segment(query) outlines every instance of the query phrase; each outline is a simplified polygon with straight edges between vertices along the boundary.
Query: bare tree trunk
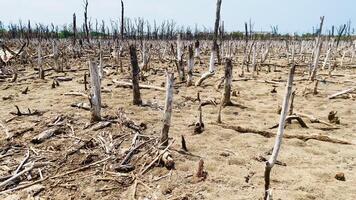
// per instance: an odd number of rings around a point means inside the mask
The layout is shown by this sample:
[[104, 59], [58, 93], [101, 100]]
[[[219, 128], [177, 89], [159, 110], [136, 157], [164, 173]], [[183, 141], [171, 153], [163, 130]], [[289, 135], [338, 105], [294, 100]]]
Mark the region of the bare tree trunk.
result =
[[200, 44], [199, 40], [196, 40], [195, 43], [195, 57], [194, 55], [195, 58], [200, 60]]
[[194, 54], [192, 45], [191, 44], [188, 48], [189, 53], [188, 54], [188, 62], [187, 60], [188, 71], [187, 86], [191, 86], [192, 84], [193, 73], [194, 61], [194, 57], [193, 53]]
[[103, 57], [101, 48], [100, 47], [99, 58], [99, 67], [98, 65], [99, 69], [99, 77], [101, 81], [104, 77], [104, 73], [103, 68], [104, 68]]
[[322, 29], [324, 21], [324, 16], [323, 16], [319, 19], [321, 20], [320, 25], [320, 27], [317, 40], [316, 47], [315, 51], [316, 51], [314, 55], [314, 62], [312, 68], [312, 70], [310, 74], [310, 80], [313, 81], [314, 81], [316, 74], [318, 66], [320, 54], [322, 46], [322, 39], [321, 37]]
[[89, 61], [89, 67], [91, 91], [90, 97], [91, 109], [91, 121], [93, 122], [102, 120], [101, 119], [101, 93], [100, 80], [99, 76], [98, 67], [96, 63], [92, 61]]
[[232, 60], [227, 58], [225, 62], [225, 78], [224, 76], [225, 81], [224, 88], [224, 94], [222, 102], [223, 102], [222, 104], [223, 106], [230, 105], [232, 104], [231, 99], [231, 94], [232, 76]]
[[162, 147], [167, 147], [168, 143], [168, 136], [169, 130], [171, 123], [171, 119], [173, 103], [173, 91], [174, 79], [174, 75], [172, 72], [171, 74], [167, 72], [166, 89], [166, 95], [164, 113], [163, 126], [161, 134], [161, 141]]
[[285, 96], [283, 101], [281, 114], [279, 122], [279, 125], [277, 133], [273, 150], [272, 154], [270, 158], [266, 163], [265, 172], [264, 177], [265, 175], [265, 194], [264, 198], [265, 200], [269, 199], [270, 193], [271, 193], [270, 188], [270, 174], [271, 170], [275, 163], [277, 159], [280, 149], [284, 132], [284, 128], [288, 111], [290, 98], [292, 93], [293, 80], [295, 71], [295, 66], [293, 63], [291, 68], [290, 68], [288, 80], [286, 88]]
[[221, 6], [222, 0], [217, 0], [216, 12], [216, 16], [214, 30], [214, 35], [213, 42], [211, 50], [211, 55], [210, 59], [209, 72], [204, 73], [201, 78], [197, 81], [195, 85], [198, 86], [200, 86], [203, 81], [208, 78], [214, 75], [215, 73], [215, 59], [217, 55], [218, 51], [218, 46], [217, 42], [219, 25], [220, 20], [220, 16]]
[[146, 46], [148, 45], [147, 44], [144, 40], [143, 42], [142, 49], [142, 70], [144, 71], [148, 71], [149, 69], [150, 48]]
[[59, 58], [58, 49], [57, 45], [55, 41], [53, 41], [52, 44], [53, 51], [54, 65], [55, 71], [59, 72], [63, 72], [63, 65], [60, 65], [58, 61], [59, 61]]
[[258, 75], [257, 68], [256, 60], [257, 54], [256, 56], [257, 51], [256, 53], [256, 47], [257, 49], [256, 45], [253, 46], [252, 59], [252, 66], [253, 74], [257, 73]]
[[141, 105], [142, 103], [139, 86], [139, 78], [140, 70], [138, 64], [137, 58], [136, 47], [132, 45], [130, 45], [130, 55], [131, 59], [132, 75], [133, 93], [133, 104], [136, 105]]
[[177, 41], [177, 67], [180, 81], [184, 81], [185, 79], [185, 75], [183, 63], [183, 45], [181, 40], [181, 36], [182, 35], [178, 34]]
[[[330, 39], [333, 40], [329, 43], [329, 47], [326, 54], [322, 67], [322, 71], [323, 69], [324, 71], [327, 64], [330, 57], [330, 55], [332, 51], [332, 49], [334, 45], [334, 39]], [[330, 63], [329, 66], [330, 68]]]
[[76, 24], [76, 15], [74, 12], [73, 17], [73, 39], [72, 43], [73, 49], [76, 44], [76, 31], [77, 33]]
[[40, 79], [44, 79], [45, 76], [42, 64], [42, 51], [41, 42], [39, 42], [38, 47], [38, 59], [37, 57], [39, 72], [39, 77]]
[[215, 65], [214, 61], [215, 63], [216, 53], [217, 53], [215, 49], [212, 49], [210, 60], [209, 71], [203, 74], [202, 75], [200, 79], [195, 83], [195, 86], [200, 86], [202, 82], [208, 78], [213, 76], [215, 73]]
[[121, 28], [120, 32], [121, 36], [121, 40], [125, 39], [124, 38], [124, 5], [123, 0], [121, 0], [121, 25], [120, 29]]
[[87, 14], [88, 4], [88, 0], [84, 0], [84, 9], [85, 7], [84, 16], [84, 22], [85, 34], [87, 42], [90, 43], [89, 37], [89, 33], [88, 20]]

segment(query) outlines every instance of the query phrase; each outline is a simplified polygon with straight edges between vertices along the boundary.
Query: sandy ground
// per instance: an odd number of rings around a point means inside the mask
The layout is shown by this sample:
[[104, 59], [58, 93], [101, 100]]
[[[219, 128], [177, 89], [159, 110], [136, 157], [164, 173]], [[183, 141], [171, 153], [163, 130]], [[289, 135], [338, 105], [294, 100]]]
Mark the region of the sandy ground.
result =
[[[267, 154], [273, 147], [274, 138], [267, 138], [251, 133], [242, 134], [216, 125], [218, 106], [210, 105], [203, 107], [203, 120], [205, 124], [205, 131], [201, 134], [193, 135], [193, 127], [188, 126], [196, 122], [198, 111], [198, 103], [190, 101], [183, 97], [195, 97], [200, 90], [202, 100], [215, 99], [219, 102], [222, 94], [213, 87], [224, 72], [221, 64], [216, 75], [203, 83], [202, 87], [190, 87], [180, 84], [175, 88], [174, 105], [170, 135], [175, 141], [172, 152], [175, 163], [175, 170], [170, 171], [163, 167], [155, 167], [143, 175], [137, 175], [136, 179], [145, 184], [138, 184], [136, 190], [136, 199], [222, 199], [262, 199], [264, 190], [264, 162], [256, 161], [255, 157], [262, 156], [269, 158]], [[16, 112], [14, 105], [19, 106], [22, 112], [27, 109], [45, 111], [44, 116], [20, 116], [5, 125], [8, 129], [14, 131], [34, 125], [34, 129], [10, 141], [5, 140], [4, 130], [1, 130], [1, 148], [15, 144], [20, 145], [12, 156], [0, 159], [0, 172], [4, 175], [15, 168], [22, 159], [26, 148], [30, 146], [39, 152], [39, 157], [61, 157], [63, 153], [77, 143], [76, 139], [59, 135], [37, 145], [29, 142], [31, 138], [46, 129], [46, 125], [58, 115], [69, 116], [74, 127], [75, 136], [81, 138], [94, 137], [104, 131], [119, 136], [129, 132], [114, 125], [98, 131], [82, 130], [90, 122], [90, 111], [70, 107], [72, 103], [88, 102], [85, 97], [64, 96], [63, 94], [71, 91], [84, 92], [83, 78], [84, 70], [80, 71], [57, 74], [53, 71], [47, 72], [46, 80], [30, 79], [15, 83], [0, 83], [0, 97], [13, 96], [8, 100], [1, 100], [0, 108], [1, 112], [0, 119], [2, 123], [13, 116], [10, 112]], [[313, 140], [305, 142], [297, 139], [284, 139], [278, 160], [285, 162], [286, 166], [277, 165], [273, 168], [271, 185], [275, 199], [334, 199], [351, 200], [356, 199], [356, 146], [337, 144]], [[338, 111], [341, 123], [336, 130], [322, 131], [328, 126], [311, 122], [303, 117], [310, 129], [303, 129], [295, 121], [285, 129], [287, 134], [300, 134], [304, 135], [319, 134], [346, 141], [356, 144], [356, 105], [355, 98], [341, 98], [329, 100], [327, 96], [355, 85], [356, 77], [356, 68], [334, 72], [345, 76], [326, 77], [327, 81], [336, 81], [341, 83], [320, 82], [317, 95], [302, 95], [306, 82], [296, 82], [297, 94], [294, 101], [295, 111], [312, 115], [326, 122], [329, 111]], [[237, 92], [237, 96], [233, 96], [232, 100], [247, 107], [243, 109], [236, 107], [225, 107], [222, 112], [222, 123], [263, 130], [267, 130], [279, 121], [278, 107], [282, 104], [285, 87], [285, 81], [278, 84], [263, 83], [261, 81], [281, 78], [286, 81], [288, 70], [278, 68], [280, 72], [265, 73], [265, 69], [249, 81], [234, 81], [232, 90]], [[36, 196], [45, 199], [133, 199], [134, 182], [116, 175], [112, 180], [101, 181], [97, 179], [109, 176], [102, 173], [103, 166], [99, 165], [58, 179], [50, 179], [41, 183], [45, 188]], [[125, 72], [106, 76], [103, 82], [103, 88], [110, 91], [102, 94], [103, 103], [107, 105], [103, 110], [104, 115], [115, 113], [118, 108], [123, 108], [130, 119], [147, 124], [147, 128], [144, 133], [153, 137], [158, 137], [162, 126], [162, 111], [148, 107], [140, 107], [132, 105], [132, 90], [128, 88], [117, 88], [111, 79], [123, 80], [128, 77], [128, 59], [123, 62]], [[54, 165], [43, 169], [43, 177], [52, 176], [54, 172], [61, 173], [80, 167], [80, 160], [90, 152], [98, 155], [95, 161], [105, 158], [105, 152], [98, 147], [94, 150], [86, 149], [68, 158], [61, 166], [57, 159]], [[141, 89], [142, 99], [164, 105], [165, 92], [148, 90]], [[203, 158], [208, 176], [206, 180], [196, 183], [191, 176], [195, 174], [198, 167], [199, 157]], [[165, 82], [164, 72], [160, 71], [157, 75], [150, 75], [144, 83], [159, 86]], [[56, 75], [72, 77], [72, 81], [60, 83], [59, 87], [52, 89], [52, 77]], [[179, 150], [181, 134], [185, 136], [190, 155], [184, 155], [173, 150]], [[27, 193], [23, 191], [13, 193], [3, 194], [1, 198], [13, 199], [26, 197]], [[118, 151], [122, 154], [130, 145], [132, 136], [124, 140]], [[338, 172], [344, 172], [346, 181], [339, 181], [334, 178]], [[35, 72], [27, 67], [25, 72], [20, 72], [19, 79]], [[199, 73], [207, 68], [197, 65], [194, 80], [197, 80]], [[239, 67], [234, 63], [234, 79], [239, 79], [238, 75]], [[296, 79], [307, 78], [302, 75], [302, 70], [298, 69]], [[70, 67], [85, 69], [85, 62]], [[106, 191], [97, 191], [105, 186], [116, 187]], [[142, 161], [135, 171], [128, 174], [132, 177], [142, 166]], [[161, 69], [161, 64], [153, 63], [152, 68]], [[20, 93], [28, 86], [30, 91], [26, 95]], [[157, 181], [154, 179], [168, 174], [168, 176]], [[277, 93], [270, 93], [275, 85]], [[244, 77], [253, 77], [248, 72]], [[31, 156], [36, 157], [31, 150]], [[251, 177], [246, 181], [247, 176]]]

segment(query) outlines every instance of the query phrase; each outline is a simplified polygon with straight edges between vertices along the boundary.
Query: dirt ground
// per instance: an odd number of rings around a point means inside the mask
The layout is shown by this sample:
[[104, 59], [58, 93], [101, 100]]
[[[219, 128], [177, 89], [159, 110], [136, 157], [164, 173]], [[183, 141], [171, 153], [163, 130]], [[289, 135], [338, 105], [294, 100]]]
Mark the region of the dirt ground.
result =
[[[130, 173], [118, 173], [111, 168], [124, 157], [132, 142], [132, 130], [119, 124], [114, 123], [109, 127], [95, 131], [89, 128], [82, 129], [90, 123], [90, 111], [72, 107], [73, 103], [88, 102], [87, 97], [63, 95], [69, 92], [85, 92], [83, 81], [84, 74], [88, 70], [84, 57], [79, 61], [70, 61], [70, 68], [76, 71], [61, 73], [47, 70], [45, 80], [37, 79], [37, 73], [29, 66], [25, 66], [25, 71], [20, 71], [18, 81], [14, 83], [4, 82], [0, 83], [1, 111], [0, 119], [10, 133], [32, 127], [32, 130], [6, 141], [5, 128], [0, 128], [0, 175], [5, 176], [15, 169], [30, 148], [30, 160], [45, 163], [26, 176], [28, 180], [23, 180], [20, 185], [39, 180], [39, 168], [45, 180], [29, 188], [9, 193], [0, 193], [2, 199], [171, 199], [262, 199], [264, 192], [264, 163], [255, 159], [260, 156], [269, 159], [268, 152], [272, 149], [275, 138], [268, 138], [252, 133], [240, 133], [230, 129], [226, 129], [216, 124], [219, 105], [203, 106], [203, 118], [205, 129], [204, 133], [193, 135], [193, 125], [198, 119], [198, 102], [190, 100], [196, 98], [198, 90], [202, 100], [211, 100], [220, 101], [222, 89], [216, 91], [215, 84], [224, 73], [223, 65], [219, 65], [216, 75], [202, 83], [201, 87], [187, 87], [177, 79], [175, 86], [173, 115], [170, 136], [174, 142], [170, 151], [175, 162], [175, 169], [171, 170], [156, 165], [143, 175], [139, 174], [140, 170], [153, 160], [155, 151], [150, 151], [150, 145], [146, 146], [130, 160], [136, 168]], [[309, 114], [327, 122], [329, 111], [337, 111], [341, 122], [336, 129], [328, 130], [328, 126], [318, 123], [312, 123], [307, 118], [303, 118], [309, 128], [301, 128], [295, 121], [286, 127], [285, 133], [292, 135], [323, 135], [352, 143], [348, 145], [312, 140], [284, 139], [278, 160], [287, 166], [276, 165], [272, 170], [271, 185], [275, 199], [334, 199], [351, 200], [356, 199], [356, 124], [356, 106], [355, 97], [328, 99], [327, 96], [354, 86], [356, 82], [356, 68], [349, 67], [333, 72], [338, 76], [328, 77], [324, 71], [319, 72], [318, 78], [327, 80], [319, 83], [317, 95], [309, 94], [302, 96], [307, 81], [300, 81], [308, 75], [298, 66], [294, 86], [297, 90], [294, 105], [295, 112]], [[240, 67], [234, 61], [232, 90], [237, 93], [231, 100], [247, 107], [243, 109], [239, 107], [225, 107], [222, 111], [222, 120], [224, 124], [269, 131], [276, 133], [277, 129], [268, 129], [279, 121], [278, 107], [282, 105], [288, 69], [279, 67], [277, 72], [267, 73], [264, 67], [258, 75], [244, 74], [250, 80], [243, 80], [239, 77]], [[162, 126], [162, 110], [158, 108], [164, 106], [165, 92], [146, 89], [141, 89], [142, 100], [158, 106], [142, 107], [132, 105], [132, 89], [128, 88], [116, 87], [112, 80], [126, 80], [130, 79], [128, 55], [123, 62], [124, 73], [110, 67], [114, 63], [106, 58], [107, 69], [110, 74], [105, 76], [102, 83], [103, 116], [115, 116], [121, 108], [133, 122], [148, 125], [141, 133], [150, 138], [159, 138]], [[62, 116], [73, 128], [72, 132], [67, 127], [65, 133], [56, 135], [40, 144], [31, 143], [32, 137], [49, 128], [49, 124], [58, 116]], [[162, 86], [165, 80], [163, 68], [168, 66], [155, 60], [150, 66], [155, 69], [140, 83]], [[98, 135], [110, 134], [114, 139], [115, 146], [114, 153], [107, 154], [97, 141]], [[111, 155], [115, 157], [111, 161], [91, 166], [83, 170], [56, 178], [52, 177], [103, 159]], [[208, 174], [206, 181], [194, 181], [200, 158], [204, 161], [204, 169]], [[16, 112], [15, 104], [25, 113], [28, 108], [44, 113], [40, 116], [16, 116], [9, 113]], [[204, 56], [204, 63], [195, 66], [194, 81], [198, 79], [200, 73], [207, 70], [208, 56]], [[87, 141], [93, 139], [92, 143], [69, 156], [67, 151], [81, 143], [81, 139]], [[60, 81], [58, 87], [52, 88], [52, 79], [57, 76], [72, 77], [72, 81]], [[177, 152], [181, 147], [181, 135], [185, 136], [190, 155]], [[341, 172], [345, 174], [346, 181], [335, 180], [335, 175]], [[16, 117], [8, 123], [4, 122], [12, 117]], [[27, 94], [21, 93], [28, 86]], [[275, 82], [266, 84], [266, 80]], [[271, 92], [275, 86], [276, 93]]]

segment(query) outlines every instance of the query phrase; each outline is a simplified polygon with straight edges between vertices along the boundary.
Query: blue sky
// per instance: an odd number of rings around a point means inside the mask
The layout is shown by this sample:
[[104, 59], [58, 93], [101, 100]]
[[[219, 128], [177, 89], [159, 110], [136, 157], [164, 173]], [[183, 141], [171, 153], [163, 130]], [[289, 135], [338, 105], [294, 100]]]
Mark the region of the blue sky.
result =
[[[280, 32], [298, 33], [311, 32], [313, 27], [318, 25], [320, 16], [325, 15], [325, 30], [330, 29], [332, 24], [339, 25], [345, 23], [349, 20], [353, 22], [352, 27], [356, 27], [356, 0], [222, 0], [222, 18], [225, 22], [225, 28], [227, 31], [244, 29], [244, 22], [248, 22], [251, 17], [255, 31], [265, 30], [270, 31], [270, 25], [278, 25]], [[173, 19], [179, 25], [189, 25], [193, 27], [196, 24], [207, 27], [212, 27], [214, 22], [216, 0], [124, 0], [126, 10], [126, 16], [131, 18], [142, 17], [150, 21], [156, 20], [160, 21], [164, 19]], [[83, 0], [0, 0], [1, 11], [0, 14], [0, 21], [7, 23], [12, 22], [18, 22], [19, 18], [26, 22], [29, 18], [32, 22], [52, 23], [60, 25], [71, 22], [73, 12], [77, 14], [78, 19], [77, 23], [81, 23], [83, 19]], [[120, 0], [89, 0], [89, 7], [88, 12], [91, 19], [105, 20], [108, 24], [112, 19], [117, 20], [120, 16]]]

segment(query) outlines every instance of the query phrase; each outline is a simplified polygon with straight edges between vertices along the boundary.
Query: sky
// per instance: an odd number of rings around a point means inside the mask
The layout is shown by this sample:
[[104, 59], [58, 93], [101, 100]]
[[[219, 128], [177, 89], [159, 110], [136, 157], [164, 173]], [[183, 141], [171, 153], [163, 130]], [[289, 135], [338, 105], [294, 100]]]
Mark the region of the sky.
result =
[[[347, 23], [348, 19], [352, 21], [351, 27], [356, 27], [356, 0], [222, 0], [221, 17], [224, 22], [226, 31], [244, 31], [244, 22], [248, 22], [251, 19], [254, 31], [271, 31], [271, 26], [278, 25], [279, 33], [299, 33], [312, 32], [313, 26], [317, 27], [320, 21], [320, 16], [325, 16], [325, 31], [330, 30], [332, 25], [338, 26]], [[159, 22], [165, 19], [173, 19], [179, 25], [190, 26], [194, 28], [196, 23], [200, 27], [213, 28], [215, 14], [216, 0], [124, 0], [125, 6], [125, 17], [135, 18], [139, 17], [143, 17], [147, 20], [151, 21], [155, 20]], [[53, 23], [57, 25], [71, 24], [73, 12], [77, 14], [77, 24], [83, 23], [83, 0], [0, 0], [0, 21], [6, 24], [11, 22], [16, 24], [20, 19], [25, 22], [30, 19], [33, 22], [39, 22], [47, 24]], [[121, 11], [120, 0], [89, 0], [88, 14], [92, 21], [105, 19], [107, 25], [112, 20], [119, 20]]]

